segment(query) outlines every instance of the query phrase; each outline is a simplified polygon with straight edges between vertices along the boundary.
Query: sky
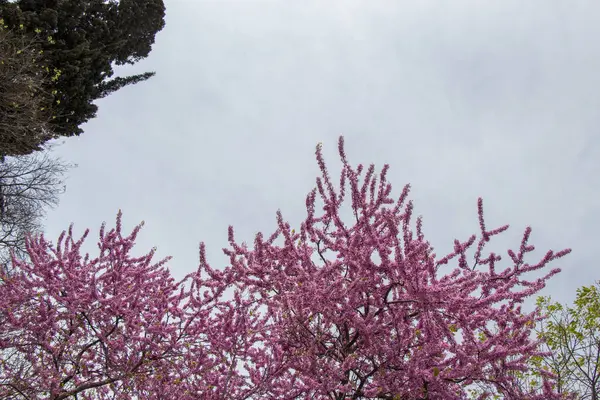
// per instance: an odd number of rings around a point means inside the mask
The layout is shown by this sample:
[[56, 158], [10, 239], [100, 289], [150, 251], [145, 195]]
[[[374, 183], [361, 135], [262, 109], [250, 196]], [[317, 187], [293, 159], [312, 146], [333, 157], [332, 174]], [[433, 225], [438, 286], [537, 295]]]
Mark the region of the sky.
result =
[[[116, 68], [119, 76], [156, 70], [151, 80], [125, 88], [97, 102], [100, 112], [87, 124], [81, 137], [67, 138], [52, 153], [78, 166], [70, 171], [59, 206], [47, 212], [45, 237], [53, 240], [73, 222], [76, 235], [91, 230], [85, 249], [94, 257], [101, 222], [113, 227], [120, 208], [127, 231], [145, 220], [133, 254], [142, 255], [157, 245], [157, 257], [174, 256], [168, 265], [178, 279], [198, 268], [198, 242], [205, 241], [209, 263], [215, 268], [226, 267], [227, 227], [233, 224], [238, 241], [252, 242], [257, 231], [270, 235], [276, 228], [276, 210], [297, 229], [306, 216], [305, 199], [319, 174], [314, 147], [321, 141], [331, 177], [339, 183], [338, 137], [343, 134], [350, 164], [390, 164], [389, 178], [395, 199], [409, 182], [416, 213], [423, 216], [425, 234], [440, 258], [450, 252], [455, 238], [463, 240], [478, 232], [477, 197], [483, 197], [488, 229], [510, 224], [510, 230], [492, 240], [488, 249], [505, 255], [508, 248], [518, 249], [526, 225], [533, 228], [530, 243], [537, 247], [526, 261], [536, 263], [547, 250], [573, 249], [571, 254], [549, 266], [563, 269], [540, 294], [561, 302], [573, 302], [577, 288], [599, 279], [596, 253], [600, 212], [598, 177], [600, 173], [600, 48], [600, 3], [593, 1], [398, 1], [236, 1], [166, 0], [166, 27], [157, 35], [151, 56], [132, 67]], [[499, 270], [510, 266], [506, 255]]]

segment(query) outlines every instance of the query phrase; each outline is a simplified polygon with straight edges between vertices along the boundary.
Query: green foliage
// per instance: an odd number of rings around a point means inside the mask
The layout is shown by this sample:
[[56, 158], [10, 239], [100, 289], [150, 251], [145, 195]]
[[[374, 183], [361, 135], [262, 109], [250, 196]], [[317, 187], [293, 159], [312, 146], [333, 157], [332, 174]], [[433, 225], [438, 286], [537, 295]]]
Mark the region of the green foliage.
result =
[[103, 98], [111, 93], [116, 91], [123, 87], [131, 84], [135, 84], [142, 81], [146, 80], [155, 75], [155, 72], [147, 72], [145, 73], [131, 76], [125, 77], [127, 78], [118, 77], [108, 82], [100, 84], [98, 87], [99, 92], [97, 96], [99, 98]]
[[580, 398], [587, 398], [593, 391], [597, 390], [597, 383], [600, 378], [600, 293], [597, 284], [592, 286], [579, 288], [572, 308], [552, 301], [549, 297], [539, 297], [536, 304], [550, 317], [538, 330], [538, 337], [544, 341], [552, 355], [542, 360], [541, 364], [546, 364], [552, 372], [559, 376], [559, 384], [562, 390], [576, 394]]
[[109, 80], [114, 73], [111, 65], [133, 64], [149, 55], [156, 33], [164, 27], [165, 8], [162, 0], [123, 0], [119, 2], [100, 0], [20, 0], [15, 2], [0, 1], [0, 15], [9, 29], [20, 29], [25, 34], [37, 34], [47, 39], [40, 44], [44, 65], [53, 75], [53, 79], [45, 83], [44, 89], [54, 96], [54, 117], [51, 122], [51, 130], [59, 136], [69, 136], [82, 134], [81, 125], [96, 115], [97, 106], [92, 102], [127, 85], [140, 82], [152, 76], [153, 72]]
[[[588, 388], [592, 386], [592, 380], [598, 378], [588, 372], [597, 370], [600, 341], [598, 337], [598, 328], [600, 324], [600, 296], [597, 286], [578, 289], [574, 308], [569, 308], [553, 301], [548, 297], [538, 297], [536, 303], [540, 317], [547, 316], [539, 319], [537, 325], [532, 321], [527, 324], [538, 335], [540, 350], [546, 352], [545, 356], [537, 355], [530, 357], [527, 361], [528, 370], [524, 371], [514, 371], [512, 374], [517, 385], [524, 389], [541, 391], [543, 376], [549, 373], [554, 375], [556, 379], [554, 387], [565, 399], [582, 399], [589, 392], [581, 382], [587, 379], [589, 383]], [[480, 384], [469, 390], [469, 399], [478, 399], [485, 393], [489, 393], [488, 399], [499, 399], [503, 398], [492, 386]], [[477, 336], [482, 341], [486, 340], [485, 332], [479, 332]]]

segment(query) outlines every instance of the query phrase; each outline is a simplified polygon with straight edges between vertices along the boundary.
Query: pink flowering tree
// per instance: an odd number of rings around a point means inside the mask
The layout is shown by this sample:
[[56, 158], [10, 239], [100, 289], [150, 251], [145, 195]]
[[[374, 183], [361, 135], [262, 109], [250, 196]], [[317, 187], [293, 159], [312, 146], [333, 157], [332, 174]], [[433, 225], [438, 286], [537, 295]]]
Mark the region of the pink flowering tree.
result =
[[226, 300], [226, 289], [232, 286], [232, 279], [206, 265], [203, 244], [201, 248], [201, 266], [178, 283], [173, 279], [165, 265], [168, 259], [152, 263], [154, 250], [139, 258], [130, 255], [142, 223], [128, 237], [121, 233], [121, 215], [119, 211], [116, 228], [106, 233], [104, 224], [100, 230], [99, 255], [95, 260], [80, 254], [89, 230], [76, 242], [71, 229], [60, 236], [56, 247], [42, 236], [27, 239], [27, 250], [31, 260], [27, 262], [13, 258], [9, 274], [4, 268], [0, 280], [0, 399], [181, 399], [234, 399], [261, 398], [267, 384], [274, 381], [282, 367], [277, 357], [271, 357], [260, 332], [261, 319], [251, 316], [256, 306], [238, 296]]
[[[523, 274], [545, 268], [548, 263], [570, 253], [569, 249], [558, 252], [549, 251], [535, 264], [526, 263], [524, 256], [535, 248], [527, 243], [532, 229], [527, 227], [518, 251], [509, 250], [505, 268], [500, 268], [501, 257], [495, 254], [483, 255], [485, 244], [494, 236], [506, 230], [508, 226], [490, 230], [484, 224], [482, 199], [478, 201], [480, 237], [472, 236], [466, 242], [454, 241], [454, 252], [438, 259], [422, 233], [420, 217], [416, 222], [416, 230], [411, 229], [412, 202], [406, 202], [409, 190], [408, 184], [397, 201], [390, 197], [391, 185], [386, 182], [387, 164], [381, 172], [378, 185], [374, 167], [370, 165], [361, 183], [362, 164], [354, 170], [348, 163], [340, 136], [339, 152], [343, 165], [338, 193], [334, 188], [318, 145], [316, 155], [322, 176], [306, 199], [308, 214], [297, 233], [277, 212], [278, 229], [266, 240], [261, 233], [257, 234], [253, 248], [235, 243], [232, 227], [229, 232], [231, 266], [224, 273], [239, 291], [262, 306], [261, 329], [274, 353], [285, 354], [286, 369], [272, 387], [278, 391], [269, 398], [378, 399], [410, 400], [417, 399], [464, 399], [476, 392], [479, 399], [499, 393], [506, 399], [555, 399], [552, 375], [544, 370], [538, 371], [543, 380], [540, 387], [524, 389], [516, 377], [516, 372], [527, 370], [530, 357], [545, 355], [538, 350], [538, 342], [532, 339], [531, 329], [542, 317], [539, 312], [523, 313], [520, 304], [545, 286], [545, 282], [561, 270], [553, 269], [534, 281], [523, 280]], [[354, 219], [351, 227], [342, 222], [339, 212], [346, 194], [347, 183]], [[456, 266], [449, 275], [440, 276], [440, 267], [454, 262]], [[315, 206], [317, 190], [323, 202], [323, 213], [317, 216]], [[475, 244], [474, 260], [469, 264], [466, 252]], [[471, 391], [475, 383], [490, 390]], [[283, 245], [274, 244], [282, 236]]]
[[[386, 180], [387, 164], [377, 179], [372, 164], [360, 183], [363, 166], [353, 169], [347, 162], [340, 137], [339, 150], [343, 164], [339, 193], [335, 191], [318, 146], [316, 155], [322, 174], [306, 201], [308, 215], [297, 232], [277, 213], [278, 229], [266, 239], [257, 233], [253, 248], [235, 242], [233, 228], [229, 229], [230, 265], [220, 271], [207, 264], [203, 243], [200, 247], [200, 267], [176, 283], [165, 266], [167, 259], [152, 264], [153, 251], [139, 258], [129, 255], [141, 225], [125, 238], [121, 233], [121, 213], [117, 218], [117, 227], [106, 234], [101, 228], [98, 258], [81, 257], [80, 248], [87, 234], [75, 242], [71, 229], [60, 237], [55, 247], [41, 236], [27, 241], [30, 262], [13, 259], [11, 274], [0, 275], [0, 398], [5, 399], [275, 399], [391, 399], [395, 400], [483, 398], [487, 395], [513, 399], [558, 399], [552, 374], [540, 369], [541, 384], [534, 388], [521, 385], [517, 378], [533, 367], [529, 360], [543, 355], [529, 333], [536, 322], [543, 318], [540, 312], [523, 313], [520, 306], [524, 299], [538, 292], [558, 269], [547, 271], [543, 277], [531, 282], [522, 279], [524, 273], [544, 269], [548, 263], [570, 252], [549, 252], [536, 264], [525, 263], [524, 256], [534, 248], [527, 243], [531, 230], [526, 229], [519, 251], [508, 251], [508, 264], [500, 271], [498, 254], [482, 255], [486, 242], [509, 227], [488, 230], [485, 226], [481, 199], [478, 204], [481, 235], [463, 242], [455, 241], [453, 253], [438, 259], [422, 233], [420, 218], [411, 229], [412, 203], [407, 201], [408, 185], [397, 201], [390, 197], [391, 187]], [[341, 220], [340, 211], [348, 185], [355, 222], [349, 227]], [[456, 262], [456, 268], [447, 276], [440, 276], [439, 267]], [[323, 213], [317, 217], [315, 207], [317, 191], [324, 202]], [[474, 261], [469, 265], [466, 252], [475, 243]]]
[[[217, 282], [200, 280], [198, 272], [191, 274], [183, 281], [176, 283], [164, 265], [169, 259], [151, 263], [154, 250], [142, 257], [133, 257], [129, 254], [141, 225], [125, 238], [121, 233], [121, 213], [118, 214], [116, 228], [105, 234], [103, 226], [100, 232], [99, 257], [90, 260], [88, 255], [82, 258], [80, 250], [88, 231], [76, 242], [70, 229], [61, 235], [55, 248], [41, 236], [26, 243], [31, 263], [14, 259], [11, 273], [0, 276], [0, 398], [5, 399], [143, 399], [175, 398], [169, 396], [187, 393], [188, 398], [210, 398], [203, 393], [224, 395], [222, 382], [227, 379], [228, 367], [215, 358], [214, 353], [223, 357], [225, 343], [221, 340], [226, 335], [240, 337], [239, 326], [219, 328], [232, 320], [232, 314], [214, 312], [216, 308], [222, 308], [224, 301], [218, 301], [226, 285]], [[182, 372], [197, 373], [214, 386], [210, 389], [188, 385]], [[199, 299], [192, 296], [194, 283], [207, 284], [216, 295]], [[235, 386], [241, 383], [230, 378], [228, 392], [233, 394], [244, 391]], [[195, 357], [188, 372], [185, 363], [191, 354]], [[216, 342], [207, 351], [202, 345], [211, 341]], [[202, 344], [202, 338], [211, 333], [215, 335]], [[236, 310], [234, 300], [228, 306]], [[192, 285], [184, 284], [192, 279]]]
[[[214, 269], [206, 262], [205, 245], [200, 243], [200, 267], [185, 279], [189, 284], [184, 291], [186, 300], [181, 308], [185, 323], [184, 334], [174, 357], [164, 364], [164, 371], [157, 378], [147, 380], [140, 397], [145, 399], [214, 400], [237, 399], [278, 399], [289, 398], [293, 384], [284, 374], [287, 370], [286, 355], [278, 351], [267, 331], [262, 328], [269, 317], [260, 317], [259, 308], [261, 304], [252, 299], [245, 298], [240, 290], [236, 289], [237, 284], [230, 270], [224, 272]], [[227, 289], [234, 289], [233, 298], [225, 293]]]
[[128, 237], [121, 236], [121, 215], [119, 212], [116, 228], [105, 234], [103, 225], [100, 232], [99, 257], [90, 260], [88, 256], [82, 257], [79, 250], [89, 231], [78, 241], [73, 240], [72, 226], [66, 236], [64, 231], [55, 247], [41, 236], [26, 243], [31, 263], [13, 259], [12, 273], [0, 277], [0, 349], [2, 356], [0, 368], [0, 399], [16, 399], [113, 398], [116, 393], [123, 399], [134, 398], [137, 385], [146, 376], [154, 373], [154, 366], [171, 356], [178, 339], [180, 314], [179, 305], [183, 297], [164, 265], [167, 260], [151, 264], [152, 252], [136, 259], [129, 254], [141, 225]]

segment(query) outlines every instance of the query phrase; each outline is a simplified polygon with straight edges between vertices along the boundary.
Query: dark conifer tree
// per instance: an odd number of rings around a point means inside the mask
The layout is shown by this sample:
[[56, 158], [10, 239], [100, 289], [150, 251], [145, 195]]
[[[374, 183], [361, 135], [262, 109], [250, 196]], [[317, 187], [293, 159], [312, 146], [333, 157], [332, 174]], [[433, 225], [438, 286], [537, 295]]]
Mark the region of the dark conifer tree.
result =
[[60, 136], [78, 135], [82, 133], [81, 125], [96, 115], [97, 107], [93, 102], [127, 85], [138, 83], [153, 76], [153, 72], [110, 80], [114, 72], [112, 65], [133, 64], [149, 55], [156, 33], [164, 27], [165, 6], [162, 0], [65, 0], [20, 0], [12, 2], [0, 0], [0, 15], [8, 29], [39, 37], [44, 66], [54, 79], [48, 80], [46, 90], [54, 95], [54, 117], [51, 122], [51, 128], [54, 134]]

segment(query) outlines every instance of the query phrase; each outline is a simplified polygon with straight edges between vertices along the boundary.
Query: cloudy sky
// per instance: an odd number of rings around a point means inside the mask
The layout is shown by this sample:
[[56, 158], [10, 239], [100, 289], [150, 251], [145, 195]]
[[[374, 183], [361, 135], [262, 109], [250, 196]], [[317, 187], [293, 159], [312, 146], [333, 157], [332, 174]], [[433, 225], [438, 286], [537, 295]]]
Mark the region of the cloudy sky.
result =
[[128, 87], [98, 102], [99, 112], [80, 137], [68, 139], [53, 152], [78, 166], [70, 172], [60, 206], [48, 212], [46, 223], [47, 237], [54, 239], [73, 221], [77, 235], [91, 227], [87, 249], [93, 254], [102, 221], [113, 227], [117, 210], [122, 209], [127, 229], [146, 220], [135, 249], [139, 255], [158, 245], [158, 257], [172, 255], [171, 268], [178, 279], [198, 267], [198, 243], [205, 240], [212, 267], [226, 266], [227, 226], [234, 225], [238, 240], [252, 241], [258, 230], [269, 234], [276, 229], [275, 213], [278, 208], [294, 227], [305, 217], [305, 196], [314, 186], [318, 170], [314, 155], [316, 143], [322, 142], [331, 175], [338, 179], [337, 137], [344, 134], [349, 162], [392, 166], [388, 176], [397, 198], [406, 182], [411, 184], [416, 213], [423, 215], [426, 235], [440, 256], [450, 251], [454, 238], [464, 240], [478, 231], [476, 197], [483, 196], [488, 228], [510, 224], [510, 230], [492, 241], [490, 249], [505, 254], [508, 247], [517, 249], [526, 225], [533, 226], [531, 241], [538, 249], [528, 261], [534, 263], [549, 249], [573, 248], [573, 253], [553, 265], [564, 269], [542, 293], [562, 302], [574, 300], [575, 289], [600, 279], [597, 256], [600, 219], [599, 187], [600, 69], [600, 6], [594, 1], [378, 1], [236, 1], [166, 0], [166, 28], [158, 34], [151, 57], [132, 67], [118, 70], [119, 75], [155, 70], [158, 74], [147, 82]]

